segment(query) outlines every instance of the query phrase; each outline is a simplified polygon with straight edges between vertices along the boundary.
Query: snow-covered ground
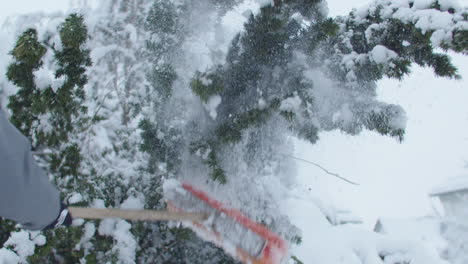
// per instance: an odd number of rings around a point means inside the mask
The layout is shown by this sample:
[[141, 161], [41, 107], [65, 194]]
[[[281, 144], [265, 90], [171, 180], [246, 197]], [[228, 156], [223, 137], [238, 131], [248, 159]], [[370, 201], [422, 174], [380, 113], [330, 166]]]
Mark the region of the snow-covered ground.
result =
[[[339, 208], [349, 209], [364, 220], [363, 228], [371, 231], [378, 219], [388, 217], [400, 219], [413, 218], [434, 214], [434, 204], [428, 195], [431, 189], [446, 179], [463, 173], [465, 164], [468, 159], [468, 105], [464, 102], [468, 95], [468, 60], [464, 56], [452, 54], [454, 62], [463, 76], [463, 80], [451, 80], [434, 77], [432, 70], [419, 67], [413, 67], [411, 76], [401, 81], [386, 79], [379, 82], [379, 97], [384, 101], [401, 105], [406, 110], [408, 118], [405, 140], [400, 144], [392, 138], [383, 137], [372, 132], [365, 132], [358, 136], [350, 136], [335, 132], [321, 134], [321, 140], [314, 146], [297, 141], [297, 157], [315, 162], [340, 175], [360, 184], [355, 186], [339, 180], [312, 165], [299, 161], [299, 181], [304, 185], [300, 187], [302, 198], [291, 201], [293, 214], [299, 227], [303, 230], [304, 244], [296, 252], [299, 258], [309, 260], [316, 259], [317, 255], [308, 249], [330, 244], [313, 238], [323, 237], [322, 228], [312, 227], [311, 219], [316, 219], [316, 208], [304, 199], [308, 192], [322, 198], [328, 197], [330, 202]], [[328, 0], [331, 15], [344, 15], [354, 7], [365, 5], [369, 1], [363, 0], [344, 1]], [[332, 259], [325, 248], [319, 252], [326, 259]], [[331, 233], [324, 236], [339, 244]], [[437, 247], [435, 240], [432, 247]], [[403, 228], [402, 232], [410, 231]]]
[[[401, 82], [390, 80], [381, 81], [379, 88], [381, 98], [386, 101], [402, 105], [407, 112], [408, 120], [406, 139], [402, 143], [370, 132], [365, 132], [358, 136], [349, 136], [336, 132], [322, 134], [319, 143], [312, 147], [301, 142], [297, 144], [297, 156], [316, 162], [343, 176], [360, 183], [359, 187], [350, 185], [323, 173], [318, 169], [308, 164], [299, 164], [299, 172], [301, 181], [314, 192], [320, 192], [334, 200], [337, 204], [349, 208], [362, 217], [368, 225], [372, 225], [378, 217], [409, 217], [420, 216], [431, 213], [432, 209], [428, 194], [431, 189], [445, 179], [462, 174], [468, 157], [466, 150], [468, 146], [468, 107], [464, 101], [468, 94], [468, 84], [467, 77], [460, 81], [435, 78], [430, 70], [414, 67], [412, 76], [406, 78]], [[468, 61], [460, 56], [454, 56], [454, 61], [461, 73], [468, 73]]]
[[[360, 182], [359, 186], [350, 185], [324, 173], [314, 166], [298, 161], [301, 182], [314, 193], [321, 193], [321, 197], [328, 196], [340, 207], [350, 209], [363, 218], [367, 227], [372, 227], [378, 217], [415, 217], [433, 213], [432, 205], [428, 196], [429, 191], [438, 184], [448, 178], [463, 174], [465, 164], [468, 160], [468, 105], [464, 102], [468, 95], [468, 61], [465, 56], [452, 54], [454, 62], [463, 76], [463, 80], [452, 80], [435, 77], [432, 70], [419, 67], [413, 67], [411, 76], [405, 78], [401, 81], [386, 79], [378, 83], [380, 99], [384, 101], [401, 105], [406, 110], [408, 119], [405, 139], [401, 144], [393, 139], [381, 136], [371, 132], [365, 132], [358, 136], [348, 136], [339, 132], [323, 133], [318, 144], [311, 146], [302, 142], [297, 142], [297, 156], [320, 164], [328, 169], [354, 181]], [[357, 7], [369, 1], [362, 0], [346, 2], [335, 0], [328, 0], [331, 15], [346, 14], [353, 6]]]

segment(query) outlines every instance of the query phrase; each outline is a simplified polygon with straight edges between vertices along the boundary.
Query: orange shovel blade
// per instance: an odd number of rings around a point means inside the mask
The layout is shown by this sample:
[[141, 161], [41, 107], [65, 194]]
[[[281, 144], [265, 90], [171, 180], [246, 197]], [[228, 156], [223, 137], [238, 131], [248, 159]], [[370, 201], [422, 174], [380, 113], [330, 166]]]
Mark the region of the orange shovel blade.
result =
[[[196, 188], [183, 182], [182, 187], [184, 189], [214, 210], [219, 216], [215, 220], [227, 222], [234, 224], [228, 224], [228, 228], [231, 227], [235, 229], [233, 232], [235, 237], [238, 233], [243, 233], [242, 237], [238, 237], [235, 242], [220, 231], [216, 230], [215, 226], [219, 225], [219, 223], [213, 225], [203, 222], [195, 222], [185, 223], [190, 228], [196, 232], [202, 239], [212, 242], [243, 263], [262, 264], [280, 264], [287, 259], [288, 251], [288, 244], [279, 236], [261, 224], [254, 221], [249, 218], [236, 209], [228, 208], [218, 201], [209, 197], [207, 193]], [[168, 201], [168, 209], [174, 211], [185, 211], [174, 201]], [[246, 231], [238, 231], [241, 226]]]

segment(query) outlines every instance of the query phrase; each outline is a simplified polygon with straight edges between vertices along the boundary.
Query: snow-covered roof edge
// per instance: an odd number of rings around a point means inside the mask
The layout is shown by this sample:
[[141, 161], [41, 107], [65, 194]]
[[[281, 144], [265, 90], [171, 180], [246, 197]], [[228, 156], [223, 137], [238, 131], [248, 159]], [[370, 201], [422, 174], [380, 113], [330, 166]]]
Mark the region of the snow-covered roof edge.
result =
[[459, 176], [450, 178], [438, 186], [432, 189], [429, 193], [430, 196], [435, 196], [448, 193], [455, 192], [463, 190], [468, 190], [468, 175], [463, 175]]

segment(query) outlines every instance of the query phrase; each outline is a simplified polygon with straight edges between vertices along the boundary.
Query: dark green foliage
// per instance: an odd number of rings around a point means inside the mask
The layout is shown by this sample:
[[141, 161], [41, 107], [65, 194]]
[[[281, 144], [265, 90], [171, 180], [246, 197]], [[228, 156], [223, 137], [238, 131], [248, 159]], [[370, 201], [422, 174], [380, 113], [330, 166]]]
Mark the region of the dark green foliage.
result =
[[[203, 264], [207, 263], [220, 264], [240, 264], [236, 261], [227, 255], [223, 251], [212, 244], [205, 242], [196, 236], [191, 230], [184, 228], [170, 228], [165, 222], [158, 225], [138, 224], [134, 226], [139, 226], [144, 233], [139, 234], [140, 231], [133, 232], [142, 240], [138, 241], [141, 250], [139, 250], [136, 263], [186, 263]], [[163, 244], [156, 244], [155, 240], [163, 240]]]
[[143, 130], [142, 135], [143, 142], [140, 146], [140, 150], [150, 154], [150, 158], [148, 162], [150, 173], [156, 173], [158, 164], [166, 164], [163, 174], [169, 172], [172, 174], [176, 173], [180, 164], [180, 151], [177, 147], [180, 143], [180, 133], [175, 128], [158, 126], [147, 119], [143, 119], [139, 124], [139, 128]]
[[148, 74], [148, 79], [154, 87], [157, 87], [157, 90], [160, 94], [162, 99], [167, 99], [171, 97], [172, 93], [172, 86], [174, 81], [176, 80], [177, 76], [173, 67], [169, 64], [163, 64], [154, 68], [152, 73]]
[[[15, 47], [10, 54], [14, 56], [14, 57], [18, 62], [22, 63], [26, 66], [28, 66], [32, 69], [37, 69], [42, 65], [41, 61], [43, 56], [46, 52], [46, 48], [42, 44], [38, 42], [37, 35], [37, 31], [34, 29], [27, 29], [19, 38]], [[25, 79], [16, 79], [15, 85], [21, 86], [20, 83]]]
[[311, 143], [316, 143], [319, 139], [318, 132], [319, 134], [319, 128], [313, 124], [312, 123], [308, 123], [298, 127], [296, 133], [299, 138], [302, 138], [310, 142]]
[[39, 146], [53, 148], [57, 150], [51, 154], [49, 162], [51, 171], [57, 173], [61, 177], [69, 175], [78, 176], [81, 160], [80, 148], [77, 143], [70, 143], [70, 134], [73, 134], [80, 130], [89, 120], [85, 115], [87, 110], [84, 104], [85, 97], [84, 86], [87, 82], [87, 76], [85, 75], [86, 67], [91, 66], [90, 51], [83, 48], [88, 36], [87, 29], [83, 22], [83, 17], [76, 14], [71, 14], [59, 28], [59, 35], [63, 46], [61, 50], [54, 50], [55, 58], [57, 62], [58, 68], [55, 74], [57, 78], [61, 77], [65, 78], [64, 84], [55, 91], [50, 87], [41, 92], [41, 96], [37, 102], [39, 114], [48, 114], [48, 125], [54, 129], [47, 131], [36, 131]]
[[222, 183], [226, 183], [227, 181], [226, 175], [224, 170], [223, 170], [218, 157], [219, 146], [220, 146], [219, 142], [213, 141], [204, 142], [203, 140], [198, 142], [192, 142], [190, 148], [191, 154], [196, 154], [201, 157], [203, 164], [207, 165], [210, 170], [210, 178], [215, 181]]
[[[221, 166], [221, 157], [218, 156], [225, 147], [240, 142], [245, 132], [249, 129], [257, 129], [266, 124], [273, 116], [280, 115], [286, 120], [293, 133], [316, 142], [318, 130], [315, 126], [299, 121], [310, 114], [308, 109], [312, 106], [312, 99], [308, 93], [303, 90], [307, 85], [303, 81], [301, 68], [291, 67], [288, 63], [293, 59], [295, 49], [309, 49], [313, 45], [337, 33], [338, 26], [330, 19], [317, 22], [310, 31], [306, 32], [296, 20], [289, 17], [297, 12], [301, 12], [305, 15], [317, 10], [315, 5], [318, 1], [285, 1], [272, 6], [262, 7], [260, 14], [250, 17], [245, 26], [245, 31], [234, 39], [228, 54], [226, 65], [219, 65], [204, 73], [197, 73], [191, 84], [192, 89], [201, 100], [205, 102], [214, 94], [219, 94], [223, 100], [217, 109], [217, 115], [213, 132], [206, 141], [206, 145], [200, 142], [194, 145], [210, 146], [207, 158], [202, 161], [211, 169], [211, 178], [224, 182], [226, 177]], [[305, 109], [299, 113], [280, 109], [281, 102], [293, 96], [298, 95]], [[262, 100], [262, 106], [258, 105]]]
[[[14, 62], [8, 66], [7, 78], [21, 89], [16, 94], [10, 97], [8, 106], [12, 112], [11, 122], [35, 142], [34, 147], [57, 147], [69, 139], [68, 134], [78, 126], [77, 118], [87, 111], [83, 104], [85, 95], [83, 88], [87, 81], [85, 73], [86, 67], [91, 65], [89, 50], [82, 49], [87, 37], [86, 28], [83, 23], [83, 18], [75, 14], [71, 14], [60, 27], [60, 35], [63, 46], [62, 51], [54, 50], [56, 60], [59, 67], [55, 74], [57, 78], [65, 77], [64, 84], [55, 91], [50, 87], [41, 91], [36, 86], [33, 73], [43, 65], [42, 58], [46, 52], [45, 45], [38, 42], [36, 30], [32, 29], [26, 30], [20, 38], [12, 52]], [[48, 120], [42, 120], [48, 122], [53, 129], [48, 131], [33, 128], [33, 123], [38, 121], [40, 115], [47, 115]]]
[[78, 144], [72, 144], [67, 146], [63, 150], [56, 154], [56, 152], [50, 156], [50, 171], [58, 173], [59, 176], [63, 177], [69, 175], [79, 176], [79, 165], [83, 159], [80, 153], [80, 149]]
[[296, 256], [291, 256], [291, 258], [294, 262], [296, 264], [305, 264], [303, 262], [299, 260]]
[[404, 136], [405, 132], [403, 128], [394, 128], [394, 125], [391, 124], [391, 118], [394, 117], [394, 114], [390, 113], [391, 110], [385, 109], [387, 110], [376, 112], [378, 111], [372, 111], [368, 116], [364, 122], [364, 125], [370, 130], [374, 130], [381, 134], [390, 136], [395, 137], [400, 141], [402, 141]]
[[66, 262], [72, 263], [79, 262], [80, 257], [82, 256], [82, 252], [74, 250], [75, 245], [79, 242], [82, 235], [82, 231], [81, 228], [74, 227], [70, 228], [64, 229], [59, 229], [52, 231], [47, 231], [43, 233], [47, 238], [47, 244], [36, 249], [36, 254], [28, 258], [29, 263], [53, 263], [55, 259], [59, 256], [65, 258]]
[[[455, 52], [459, 52], [464, 54], [468, 54], [468, 31], [466, 30], [455, 30], [452, 35], [454, 41], [451, 45], [442, 43], [442, 47], [447, 50], [450, 49], [454, 50]], [[465, 20], [468, 20], [468, 13], [465, 18]]]
[[42, 58], [46, 52], [46, 48], [42, 44], [38, 42], [37, 33], [36, 29], [28, 29], [20, 36], [14, 48], [11, 52], [14, 60], [8, 67], [6, 77], [15, 85], [20, 88], [16, 94], [9, 97], [8, 107], [12, 112], [11, 122], [25, 135], [31, 135], [31, 130], [33, 122], [37, 119], [37, 113], [32, 113], [31, 111], [33, 106], [40, 96], [35, 84], [33, 72], [41, 67], [43, 63]]
[[60, 38], [62, 42], [63, 46], [63, 56], [71, 57], [71, 54], [79, 55], [74, 60], [68, 59], [71, 68], [68, 71], [73, 68], [80, 71], [73, 74], [68, 74], [78, 76], [85, 72], [80, 70], [85, 69], [79, 66], [85, 62], [90, 64], [90, 60], [80, 52], [77, 52], [86, 41], [88, 37], [87, 29], [84, 23], [83, 16], [76, 14], [70, 14], [66, 19], [64, 23], [60, 26], [59, 30]]
[[[346, 18], [328, 19], [322, 16], [317, 5], [319, 1], [277, 0], [274, 6], [264, 6], [258, 15], [251, 16], [245, 26], [245, 31], [233, 39], [225, 65], [218, 65], [204, 73], [197, 73], [191, 84], [191, 89], [205, 103], [213, 94], [219, 94], [223, 102], [216, 108], [217, 116], [213, 123], [212, 133], [208, 133], [206, 141], [197, 142], [195, 146], [210, 146], [207, 159], [202, 161], [211, 168], [212, 178], [226, 179], [222, 172], [222, 150], [231, 145], [240, 142], [248, 129], [258, 129], [278, 115], [282, 116], [294, 134], [313, 143], [318, 140], [318, 134], [321, 129], [339, 128], [356, 135], [363, 127], [403, 140], [404, 130], [391, 122], [397, 114], [387, 112], [391, 107], [380, 112], [372, 110], [375, 102], [361, 106], [356, 102], [357, 109], [352, 109], [355, 120], [345, 127], [336, 124], [332, 125], [324, 121], [325, 125], [321, 128], [316, 122], [322, 122], [314, 117], [316, 99], [312, 97], [315, 80], [305, 80], [304, 67], [293, 65], [295, 53], [301, 53], [305, 55], [310, 66], [320, 69], [326, 64], [332, 78], [338, 81], [342, 86], [362, 90], [370, 94], [375, 94], [373, 83], [387, 76], [400, 79], [409, 74], [412, 63], [432, 67], [436, 75], [453, 78], [459, 78], [456, 68], [446, 54], [436, 53], [431, 41], [432, 31], [422, 32], [413, 22], [405, 22], [392, 18], [388, 18], [381, 13], [387, 8], [381, 5], [373, 9], [364, 20], [352, 13]], [[375, 61], [370, 54], [378, 44], [398, 54], [384, 63]], [[466, 32], [454, 31], [454, 43], [446, 44], [445, 48], [464, 52], [466, 48]], [[365, 55], [354, 62], [352, 72], [354, 80], [349, 77], [350, 70], [342, 67], [343, 57], [350, 54]], [[300, 109], [281, 109], [282, 102], [295, 97], [300, 101]], [[314, 17], [309, 26], [300, 25], [299, 13], [305, 17]], [[260, 100], [264, 102], [262, 107], [258, 106]], [[441, 6], [434, 6], [435, 10]]]
[[203, 74], [199, 72], [196, 73], [190, 84], [192, 90], [195, 94], [199, 96], [202, 101], [206, 103], [211, 96], [218, 94], [224, 90], [223, 86], [223, 82], [222, 75], [218, 74], [222, 72], [220, 68], [211, 73], [205, 73]]
[[[391, 68], [386, 69], [386, 75], [391, 78], [401, 79], [410, 73], [410, 69], [411, 61], [408, 59], [394, 59], [396, 60], [392, 60], [392, 62], [395, 66]], [[378, 68], [382, 68], [382, 66], [378, 66]]]
[[59, 67], [56, 73], [56, 77], [66, 76], [63, 86], [58, 89], [55, 93], [49, 91], [53, 97], [54, 104], [50, 105], [50, 110], [57, 113], [52, 123], [57, 130], [55, 132], [60, 141], [68, 139], [67, 132], [75, 129], [78, 124], [72, 120], [87, 111], [83, 105], [85, 94], [83, 88], [88, 79], [85, 73], [87, 67], [91, 66], [90, 51], [84, 48], [84, 44], [88, 37], [86, 27], [83, 22], [83, 17], [76, 14], [71, 14], [60, 27], [59, 31], [63, 47], [62, 50], [55, 50], [55, 57]]
[[301, 245], [303, 241], [302, 242], [302, 237], [298, 236], [296, 236], [292, 238], [291, 242], [297, 245]]
[[267, 65], [273, 63], [279, 63], [285, 59], [284, 47], [288, 38], [288, 35], [284, 28], [286, 22], [274, 15], [278, 10], [277, 8], [269, 7], [264, 7], [260, 15], [255, 17], [253, 15], [245, 26], [246, 34], [241, 39], [241, 44], [246, 50], [251, 57], [250, 58], [252, 64], [248, 66], [254, 67], [258, 65]]
[[[414, 62], [421, 66], [427, 66], [433, 68], [436, 75], [443, 77], [460, 78], [456, 68], [451, 62], [450, 58], [445, 54], [436, 53], [431, 42], [431, 37], [434, 31], [428, 31], [424, 32], [411, 22], [404, 22], [397, 19], [391, 18], [384, 20], [382, 18], [383, 6], [378, 6], [373, 13], [368, 15], [365, 21], [356, 22], [353, 12], [345, 21], [340, 21], [346, 25], [345, 32], [353, 32], [350, 41], [353, 50], [359, 54], [364, 54], [368, 53], [377, 45], [382, 45], [398, 54], [398, 59], [393, 62], [395, 66], [389, 67], [382, 67], [371, 61], [360, 65], [355, 71], [357, 78], [360, 82], [380, 80], [384, 75], [389, 77], [401, 79], [410, 72], [411, 63]], [[452, 43], [441, 43], [442, 47], [447, 50], [452, 50], [465, 53], [468, 49], [467, 32], [454, 30]], [[328, 47], [339, 47], [344, 54], [352, 52], [348, 47], [343, 47], [338, 44], [343, 41], [343, 35], [339, 34]], [[384, 25], [376, 29], [372, 29], [372, 38], [367, 40], [366, 31], [370, 26], [376, 24]], [[336, 53], [333, 49], [331, 52]]]
[[[76, 136], [90, 119], [86, 115], [86, 107], [84, 107], [85, 94], [83, 88], [87, 82], [86, 67], [91, 66], [90, 52], [84, 45], [88, 37], [87, 29], [83, 22], [83, 17], [76, 14], [72, 14], [58, 27], [62, 48], [58, 49], [52, 47], [55, 61], [58, 66], [55, 76], [57, 78], [64, 77], [64, 83], [55, 89], [49, 86], [41, 90], [36, 86], [33, 73], [43, 65], [43, 58], [47, 51], [47, 47], [51, 47], [50, 43], [39, 43], [36, 30], [28, 29], [20, 36], [12, 52], [13, 62], [9, 65], [7, 75], [8, 79], [19, 88], [18, 92], [10, 97], [8, 106], [12, 112], [11, 122], [17, 127], [33, 142], [33, 148], [48, 151], [41, 156], [41, 163], [46, 164], [49, 171], [62, 186], [62, 192], [66, 193], [68, 187], [73, 190], [80, 189], [71, 182], [63, 184], [60, 179], [67, 176], [77, 177], [81, 176], [80, 166], [83, 159], [80, 146], [71, 139]], [[29, 262], [34, 263], [55, 263], [58, 257], [63, 258], [66, 263], [78, 263], [83, 256], [83, 251], [78, 251], [74, 248], [79, 242], [83, 233], [80, 227], [64, 229], [58, 229], [45, 232], [47, 243], [44, 247], [37, 247], [36, 254], [30, 257]], [[2, 224], [0, 235], [5, 237], [14, 230], [11, 224]], [[77, 179], [74, 183], [83, 183]]]
[[160, 62], [162, 58], [168, 58], [174, 46], [180, 45], [176, 36], [181, 35], [179, 21], [178, 10], [174, 3], [168, 0], [155, 0], [146, 18], [145, 29], [155, 36], [155, 40], [147, 40], [147, 49], [151, 52], [154, 62]]
[[31, 263], [57, 263], [57, 259], [62, 259], [64, 263], [79, 263], [83, 256], [88, 262], [86, 263], [100, 263], [100, 261], [111, 261], [111, 263], [115, 263], [116, 256], [111, 254], [110, 255], [102, 256], [98, 259], [99, 252], [104, 252], [113, 247], [113, 241], [110, 237], [101, 236], [96, 233], [93, 237], [91, 241], [95, 247], [89, 255], [84, 256], [84, 249], [77, 249], [76, 246], [80, 241], [83, 234], [83, 231], [81, 227], [70, 227], [68, 228], [62, 228], [44, 232], [44, 234], [47, 238], [47, 244], [36, 248], [35, 254], [29, 257], [28, 260]]
[[[141, 131], [142, 142], [139, 146], [139, 150], [149, 154], [148, 166], [143, 171], [151, 176], [151, 183], [146, 186], [144, 193], [148, 208], [163, 209], [167, 208], [162, 198], [162, 178], [173, 177], [178, 174], [182, 163], [181, 159], [185, 144], [182, 139], [183, 134], [181, 128], [170, 124], [178, 117], [174, 115], [171, 104], [172, 100], [174, 82], [178, 77], [172, 64], [168, 63], [173, 56], [177, 56], [177, 48], [181, 45], [186, 25], [181, 24], [180, 14], [189, 3], [177, 6], [172, 1], [164, 0], [156, 0], [152, 6], [146, 20], [145, 27], [154, 37], [146, 41], [146, 46], [152, 65], [146, 76], [150, 84], [149, 90], [151, 95], [150, 99], [154, 105], [152, 117], [143, 119], [139, 124]], [[140, 246], [137, 255], [137, 263], [236, 263], [221, 250], [210, 244], [201, 240], [190, 229], [180, 228], [170, 228], [166, 222], [133, 224], [132, 232], [137, 239]]]
[[229, 121], [219, 125], [216, 130], [216, 134], [220, 140], [222, 144], [235, 143], [239, 142], [242, 136], [242, 132], [250, 128], [255, 126], [259, 127], [266, 123], [273, 113], [277, 112], [287, 121], [291, 123], [293, 122], [296, 115], [295, 113], [288, 111], [283, 111], [279, 110], [280, 100], [276, 98], [273, 98], [269, 106], [262, 108], [255, 108], [245, 112], [240, 115], [230, 117]]
[[223, 184], [227, 182], [226, 176], [224, 171], [221, 167], [219, 163], [219, 160], [215, 150], [210, 150], [207, 159], [203, 162], [209, 167], [211, 171], [210, 176], [213, 181], [217, 181]]
[[306, 49], [309, 53], [313, 52], [318, 48], [321, 43], [331, 37], [335, 36], [338, 32], [339, 28], [333, 19], [329, 18], [321, 22], [314, 24], [311, 29], [304, 32], [304, 37], [300, 39], [301, 45], [307, 45]]
[[15, 227], [16, 223], [14, 223], [14, 222], [0, 217], [0, 225], [2, 228], [0, 232], [0, 248], [2, 248], [5, 242], [6, 242], [10, 235], [10, 232], [17, 231]]
[[153, 5], [148, 14], [146, 28], [151, 32], [157, 35], [175, 34], [177, 30], [178, 22], [177, 10], [175, 6], [171, 1], [163, 0], [156, 0]]
[[271, 113], [271, 108], [264, 109], [260, 109], [256, 108], [248, 111], [240, 115], [232, 117], [229, 121], [219, 125], [216, 130], [216, 134], [219, 139], [221, 143], [225, 144], [230, 143], [235, 143], [240, 141], [243, 131], [252, 126], [256, 125], [260, 125], [266, 122]]
[[458, 71], [456, 67], [451, 63], [451, 60], [449, 56], [444, 54], [433, 54], [429, 59], [429, 60], [428, 64], [432, 66], [433, 66], [435, 74], [442, 77], [454, 77], [452, 78], [460, 79], [461, 77], [458, 73]]

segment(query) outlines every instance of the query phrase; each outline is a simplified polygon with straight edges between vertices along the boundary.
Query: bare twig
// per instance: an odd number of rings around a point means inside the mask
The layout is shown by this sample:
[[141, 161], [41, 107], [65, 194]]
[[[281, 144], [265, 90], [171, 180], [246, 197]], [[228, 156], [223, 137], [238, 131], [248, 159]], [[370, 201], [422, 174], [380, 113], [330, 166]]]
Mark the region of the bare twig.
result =
[[328, 171], [328, 170], [319, 164], [318, 164], [314, 162], [310, 161], [300, 158], [287, 154], [283, 154], [283, 155], [296, 160], [303, 161], [303, 162], [311, 164], [319, 168], [325, 172], [326, 173], [342, 180], [350, 184], [355, 185], [360, 185], [360, 184], [349, 180], [339, 175], [339, 174]]
[[162, 258], [163, 261], [164, 257], [164, 253], [165, 253], [169, 250], [176, 246], [180, 241], [179, 239], [175, 239], [175, 240], [171, 242], [162, 248], [158, 254], [155, 259], [158, 260], [156, 259]]

